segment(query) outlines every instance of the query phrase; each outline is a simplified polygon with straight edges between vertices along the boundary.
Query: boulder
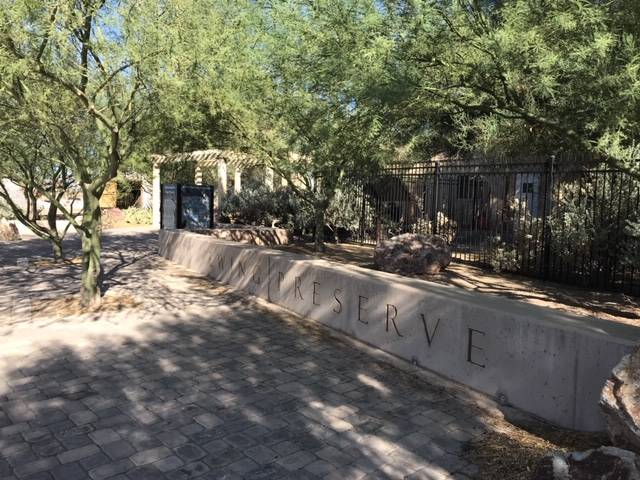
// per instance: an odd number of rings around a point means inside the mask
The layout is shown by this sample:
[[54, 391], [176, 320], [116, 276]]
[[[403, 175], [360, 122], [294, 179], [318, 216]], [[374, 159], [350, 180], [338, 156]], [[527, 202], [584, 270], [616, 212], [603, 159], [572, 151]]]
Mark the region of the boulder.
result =
[[435, 274], [444, 270], [452, 260], [451, 251], [447, 242], [443, 237], [436, 235], [427, 236], [418, 234], [406, 233], [381, 242], [376, 248], [374, 254], [374, 261], [377, 268], [385, 271], [406, 274]]
[[626, 449], [640, 454], [640, 348], [636, 348], [633, 352], [625, 356], [613, 369], [610, 377], [606, 382], [600, 398], [600, 405], [604, 413], [609, 435], [614, 446]]
[[0, 218], [0, 241], [15, 241], [20, 240], [20, 236], [17, 227], [14, 222], [10, 222], [4, 218]]
[[601, 448], [580, 452], [573, 452], [565, 454], [558, 454], [550, 455], [542, 459], [534, 471], [531, 480], [640, 480], [640, 458], [633, 452], [613, 447], [599, 447]]

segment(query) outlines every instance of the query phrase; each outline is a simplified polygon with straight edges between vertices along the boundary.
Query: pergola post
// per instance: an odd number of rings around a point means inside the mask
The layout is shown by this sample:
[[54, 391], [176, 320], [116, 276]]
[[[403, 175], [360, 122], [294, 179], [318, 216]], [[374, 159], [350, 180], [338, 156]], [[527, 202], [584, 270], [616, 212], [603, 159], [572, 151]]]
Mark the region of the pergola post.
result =
[[241, 191], [242, 186], [241, 181], [241, 169], [238, 167], [235, 168], [234, 179], [234, 193], [237, 194]]
[[153, 228], [160, 228], [161, 222], [161, 186], [160, 167], [159, 163], [154, 162], [152, 170], [152, 224]]
[[220, 222], [220, 212], [224, 205], [224, 200], [227, 194], [227, 163], [223, 160], [217, 161], [217, 184], [214, 193], [214, 222]]
[[203, 171], [202, 166], [198, 163], [197, 162], [195, 169], [194, 181], [195, 185], [202, 185], [203, 183]]

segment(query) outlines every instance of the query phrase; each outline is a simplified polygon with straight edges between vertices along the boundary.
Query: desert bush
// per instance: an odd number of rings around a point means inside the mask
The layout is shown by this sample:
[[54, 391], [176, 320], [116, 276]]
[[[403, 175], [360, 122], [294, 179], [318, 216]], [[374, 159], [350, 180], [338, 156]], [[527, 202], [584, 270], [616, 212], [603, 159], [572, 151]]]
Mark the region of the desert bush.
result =
[[[456, 236], [458, 229], [458, 223], [454, 220], [448, 217], [444, 212], [438, 211], [437, 218], [438, 234], [446, 239], [449, 244], [453, 242]], [[433, 224], [431, 220], [426, 222], [425, 226], [420, 228], [426, 228], [425, 231], [430, 233], [434, 231], [433, 228]]]
[[640, 257], [640, 213], [623, 199], [628, 195], [632, 197], [640, 191], [638, 183], [625, 180], [621, 174], [611, 173], [608, 177], [602, 178], [597, 182], [587, 177], [570, 182], [565, 182], [560, 185], [553, 213], [549, 219], [551, 243], [554, 254], [571, 258], [579, 258], [586, 262], [585, 268], [596, 271], [610, 268], [616, 264], [629, 266], [636, 265]]
[[[311, 234], [315, 229], [313, 210], [309, 205], [299, 199], [289, 187], [283, 187], [273, 191], [263, 185], [252, 185], [251, 189], [246, 187], [237, 194], [232, 194], [225, 202], [222, 212], [223, 220], [235, 223], [250, 225], [286, 228], [299, 235]], [[325, 215], [326, 224], [325, 235], [327, 241], [345, 240], [352, 236], [360, 226], [360, 208], [352, 199], [351, 193], [343, 189], [337, 191], [328, 208]]]
[[[625, 232], [628, 239], [623, 246], [624, 264], [628, 266], [636, 266], [640, 264], [640, 219], [638, 220], [627, 220], [625, 228]], [[637, 210], [634, 214], [638, 215]]]
[[528, 266], [529, 261], [535, 262], [542, 250], [544, 231], [542, 227], [542, 219], [533, 216], [526, 202], [514, 197], [505, 207], [504, 218], [509, 218], [507, 239], [499, 235], [488, 238], [487, 243], [487, 261], [496, 272], [517, 272], [521, 270], [523, 265]]
[[222, 214], [229, 222], [250, 225], [289, 228], [295, 228], [298, 223], [307, 221], [303, 217], [299, 217], [303, 209], [300, 201], [295, 197], [290, 189], [283, 188], [273, 191], [263, 184], [252, 188], [245, 188], [239, 192], [228, 197], [223, 207]]
[[514, 272], [518, 271], [520, 267], [520, 263], [518, 259], [518, 253], [514, 248], [514, 247], [504, 242], [498, 237], [492, 237], [489, 241], [489, 256], [488, 256], [491, 267], [495, 272]]
[[124, 217], [124, 221], [129, 224], [138, 225], [148, 225], [152, 223], [152, 210], [150, 209], [135, 207], [130, 207], [123, 210]]

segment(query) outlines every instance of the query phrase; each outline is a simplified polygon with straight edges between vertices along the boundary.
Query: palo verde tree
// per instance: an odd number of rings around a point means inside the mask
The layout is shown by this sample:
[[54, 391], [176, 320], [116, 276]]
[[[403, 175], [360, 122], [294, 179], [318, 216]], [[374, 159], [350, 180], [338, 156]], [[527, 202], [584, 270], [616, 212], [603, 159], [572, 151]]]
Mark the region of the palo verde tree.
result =
[[324, 250], [325, 214], [343, 175], [348, 172], [363, 174], [385, 158], [383, 122], [389, 104], [385, 95], [393, 79], [390, 58], [394, 46], [389, 37], [389, 25], [384, 11], [376, 2], [365, 0], [324, 0], [259, 4], [262, 36], [258, 40], [260, 55], [257, 59], [262, 71], [256, 92], [247, 95], [253, 101], [251, 110], [253, 123], [248, 123], [248, 147], [286, 180], [296, 195], [313, 209], [315, 218], [315, 244], [318, 251]]
[[213, 0], [180, 1], [179, 14], [174, 27], [164, 32], [165, 41], [171, 43], [171, 53], [164, 68], [171, 73], [157, 77], [154, 83], [154, 107], [151, 112], [139, 126], [144, 132], [142, 149], [145, 154], [176, 153], [211, 148], [237, 148], [237, 128], [233, 117], [241, 117], [251, 105], [244, 96], [242, 86], [256, 81], [255, 53], [256, 39], [256, 20], [252, 15], [254, 2], [247, 0], [224, 2]]
[[511, 155], [518, 152], [546, 154], [568, 151], [585, 153], [636, 174], [640, 173], [638, 140], [640, 132], [640, 57], [638, 53], [640, 37], [640, 3], [633, 0], [615, 0], [604, 2], [589, 0], [512, 0], [499, 2], [488, 0], [457, 0], [439, 1], [424, 0], [412, 3], [410, 15], [406, 16], [400, 57], [407, 75], [409, 96], [403, 104], [404, 117], [414, 119], [415, 135], [429, 136], [435, 131], [445, 136], [454, 147]]
[[[101, 214], [99, 200], [108, 181], [115, 177], [122, 162], [128, 158], [135, 146], [137, 124], [150, 108], [151, 80], [158, 75], [162, 54], [168, 50], [162, 34], [177, 17], [170, 4], [150, 1], [66, 0], [47, 2], [32, 0], [0, 0], [0, 67], [4, 76], [15, 79], [26, 91], [54, 87], [61, 96], [54, 101], [49, 95], [38, 107], [38, 115], [48, 118], [47, 124], [52, 124], [62, 108], [65, 118], [70, 108], [90, 132], [90, 145], [73, 145], [73, 135], [67, 138], [70, 142], [67, 146], [79, 155], [68, 155], [69, 167], [82, 194], [83, 209], [81, 219], [77, 221], [72, 215], [65, 215], [82, 235], [83, 266], [81, 296], [84, 306], [100, 301], [101, 263]], [[58, 209], [64, 212], [64, 205], [57, 204]]]
[[[56, 134], [50, 129], [46, 129], [32, 118], [24, 118], [24, 111], [20, 120], [13, 116], [11, 123], [3, 121], [4, 127], [0, 136], [0, 197], [12, 212], [15, 218], [25, 225], [36, 235], [50, 242], [55, 260], [63, 259], [62, 241], [72, 223], [67, 223], [62, 230], [57, 229], [58, 207], [65, 199], [69, 200], [65, 205], [66, 211], [73, 217], [75, 213], [74, 208], [74, 180], [65, 162], [60, 159], [61, 150], [52, 136]], [[9, 189], [7, 181], [20, 188], [22, 198], [16, 198]], [[39, 204], [39, 199], [44, 197], [48, 200], [45, 214], [43, 206]], [[5, 108], [4, 112], [16, 113], [12, 108]], [[42, 216], [47, 216], [44, 223]]]
[[[87, 124], [85, 116], [76, 113], [68, 93], [54, 85], [43, 84], [34, 89], [34, 82], [29, 90], [18, 77], [0, 75], [0, 103], [3, 107], [0, 111], [0, 170], [0, 196], [16, 218], [29, 228], [33, 233], [51, 243], [55, 260], [63, 259], [62, 241], [71, 225], [78, 225], [76, 217], [81, 208], [81, 200], [73, 174], [73, 164], [91, 156], [93, 137], [91, 125]], [[17, 185], [23, 193], [17, 197], [11, 195], [7, 182]], [[64, 228], [58, 230], [56, 221], [60, 216], [69, 219]]]

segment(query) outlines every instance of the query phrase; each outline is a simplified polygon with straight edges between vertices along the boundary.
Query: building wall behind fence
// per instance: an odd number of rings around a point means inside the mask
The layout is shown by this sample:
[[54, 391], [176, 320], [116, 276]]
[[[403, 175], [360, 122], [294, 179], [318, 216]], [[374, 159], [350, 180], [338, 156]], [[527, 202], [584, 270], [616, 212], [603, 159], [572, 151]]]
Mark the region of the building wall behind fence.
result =
[[321, 323], [413, 363], [565, 427], [587, 430], [603, 429], [603, 420], [598, 406], [599, 394], [612, 368], [640, 339], [640, 328], [589, 318], [584, 318], [495, 296], [467, 291], [458, 288], [320, 260], [310, 257], [216, 240], [190, 232], [160, 230], [160, 254], [166, 258], [203, 274], [286, 308], [304, 317]]

